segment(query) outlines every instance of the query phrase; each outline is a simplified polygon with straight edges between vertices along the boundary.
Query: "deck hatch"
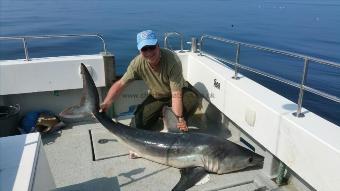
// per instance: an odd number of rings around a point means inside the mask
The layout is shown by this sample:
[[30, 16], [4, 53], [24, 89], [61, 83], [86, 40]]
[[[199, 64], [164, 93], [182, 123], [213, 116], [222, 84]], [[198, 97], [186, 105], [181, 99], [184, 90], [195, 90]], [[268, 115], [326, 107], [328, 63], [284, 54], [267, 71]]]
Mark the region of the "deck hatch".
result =
[[105, 129], [91, 129], [90, 131], [89, 129], [89, 134], [91, 142], [92, 150], [93, 161], [97, 161], [112, 158], [124, 156], [128, 156], [127, 150], [121, 147], [121, 144], [118, 143], [118, 141], [113, 134], [109, 132]]

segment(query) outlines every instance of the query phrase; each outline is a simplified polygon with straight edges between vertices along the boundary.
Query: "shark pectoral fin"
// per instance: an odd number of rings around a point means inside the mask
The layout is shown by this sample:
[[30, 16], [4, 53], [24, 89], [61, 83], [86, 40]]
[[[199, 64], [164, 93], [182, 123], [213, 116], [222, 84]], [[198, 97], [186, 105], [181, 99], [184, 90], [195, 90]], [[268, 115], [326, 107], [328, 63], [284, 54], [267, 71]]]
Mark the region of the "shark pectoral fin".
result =
[[203, 178], [207, 175], [207, 174], [206, 170], [202, 167], [190, 167], [188, 168], [182, 169], [180, 170], [181, 176], [180, 180], [172, 190], [173, 191], [186, 190], [192, 187], [193, 186]]

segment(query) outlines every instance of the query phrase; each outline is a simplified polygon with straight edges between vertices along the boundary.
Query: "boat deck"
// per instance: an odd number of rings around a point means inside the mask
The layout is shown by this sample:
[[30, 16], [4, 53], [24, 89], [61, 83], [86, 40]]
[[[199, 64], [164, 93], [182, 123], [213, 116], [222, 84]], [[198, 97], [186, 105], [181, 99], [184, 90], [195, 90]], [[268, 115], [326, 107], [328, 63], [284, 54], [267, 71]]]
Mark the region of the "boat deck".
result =
[[[57, 190], [116, 190], [146, 190], [150, 191], [157, 190], [171, 190], [179, 180], [180, 176], [179, 169], [174, 168], [153, 162], [142, 158], [134, 159], [129, 159], [127, 147], [116, 140], [113, 134], [109, 132], [98, 123], [94, 122], [83, 122], [70, 125], [61, 131], [42, 136], [44, 147], [55, 182]], [[210, 174], [210, 181], [202, 185], [197, 185], [188, 190], [226, 190], [230, 191], [235, 190], [241, 191], [260, 190], [293, 190], [288, 186], [279, 188], [271, 181], [263, 177], [261, 173], [261, 169], [255, 169], [222, 175]], [[209, 133], [222, 136], [228, 133], [224, 128], [220, 128], [214, 123], [214, 127]], [[120, 121], [121, 123], [129, 123], [129, 119]], [[198, 118], [202, 120], [202, 116], [196, 115], [196, 123]], [[190, 121], [191, 125], [195, 123], [195, 119]]]

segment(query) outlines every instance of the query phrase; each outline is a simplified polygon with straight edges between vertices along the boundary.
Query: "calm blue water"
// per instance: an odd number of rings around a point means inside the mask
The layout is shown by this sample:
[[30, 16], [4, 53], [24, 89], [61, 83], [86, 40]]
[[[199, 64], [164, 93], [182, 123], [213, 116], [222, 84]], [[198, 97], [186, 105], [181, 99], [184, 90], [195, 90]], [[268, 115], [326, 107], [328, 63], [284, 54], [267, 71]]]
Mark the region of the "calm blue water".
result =
[[[108, 45], [109, 51], [115, 54], [118, 67], [118, 73], [123, 73], [129, 62], [137, 53], [135, 41], [136, 32], [146, 29], [154, 29], [162, 40], [164, 32], [175, 31], [183, 33], [188, 42], [191, 36], [197, 37], [203, 34], [209, 34], [222, 37], [300, 53], [333, 61], [340, 63], [340, 1], [336, 0], [319, 1], [315, 0], [267, 1], [243, 0], [176, 0], [169, 1], [147, 0], [31, 0], [0, 0], [0, 36], [36, 35], [49, 34], [71, 34], [98, 33], [103, 35]], [[101, 51], [101, 44], [97, 39], [59, 40], [34, 40], [29, 42], [30, 57], [34, 57], [81, 54], [97, 53]], [[245, 49], [241, 53], [241, 63], [299, 82], [301, 78], [302, 62], [277, 56], [260, 53]], [[307, 80], [307, 84], [312, 87], [340, 97], [340, 69], [325, 67], [311, 63]], [[304, 102], [305, 107], [335, 123], [340, 125], [340, 104], [323, 99], [307, 93]], [[0, 41], [0, 59], [24, 58], [21, 41]], [[297, 98], [297, 90], [278, 83], [271, 83], [266, 79], [245, 73], [270, 88], [296, 102]], [[211, 46], [210, 50], [225, 57], [232, 57], [233, 53], [217, 49], [213, 42], [208, 42]]]

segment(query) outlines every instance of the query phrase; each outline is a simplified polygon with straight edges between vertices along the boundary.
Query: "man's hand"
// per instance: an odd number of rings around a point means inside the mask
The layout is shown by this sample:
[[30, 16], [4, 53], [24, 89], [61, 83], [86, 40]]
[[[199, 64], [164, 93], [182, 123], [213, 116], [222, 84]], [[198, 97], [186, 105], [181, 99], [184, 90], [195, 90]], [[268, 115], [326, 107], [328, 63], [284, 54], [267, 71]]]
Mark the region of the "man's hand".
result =
[[99, 112], [106, 112], [112, 104], [112, 102], [104, 102], [100, 104], [100, 108]]
[[177, 125], [177, 126], [180, 130], [185, 132], [189, 130], [188, 129], [185, 119], [182, 117], [180, 117], [178, 122]]
[[112, 104], [115, 99], [116, 101], [116, 99], [126, 86], [128, 84], [126, 83], [121, 79], [120, 79], [113, 84], [109, 90], [109, 91], [104, 100], [100, 105], [100, 109], [99, 112], [106, 112]]

